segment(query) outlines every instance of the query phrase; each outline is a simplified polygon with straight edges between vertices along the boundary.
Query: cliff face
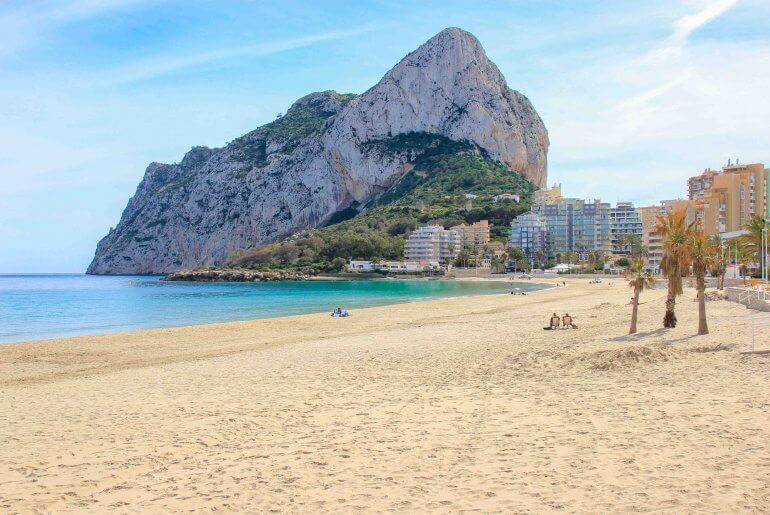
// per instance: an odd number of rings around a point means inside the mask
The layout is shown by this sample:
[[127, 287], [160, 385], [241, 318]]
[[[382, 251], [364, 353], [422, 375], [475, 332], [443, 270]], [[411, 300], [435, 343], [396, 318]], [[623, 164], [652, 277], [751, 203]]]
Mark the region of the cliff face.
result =
[[470, 34], [454, 27], [440, 32], [390, 70], [377, 85], [358, 97], [328, 92], [311, 94], [294, 103], [285, 116], [238, 139], [220, 149], [192, 148], [177, 165], [151, 164], [116, 228], [100, 241], [88, 274], [159, 273], [224, 262], [234, 250], [280, 239], [300, 230], [319, 226], [343, 209], [361, 206], [391, 186], [409, 167], [408, 161], [421, 149], [387, 152], [388, 145], [372, 144], [409, 132], [427, 132], [475, 144], [494, 158], [540, 187], [545, 185], [548, 138], [544, 125], [526, 97], [508, 88], [497, 67], [488, 60], [479, 42]]

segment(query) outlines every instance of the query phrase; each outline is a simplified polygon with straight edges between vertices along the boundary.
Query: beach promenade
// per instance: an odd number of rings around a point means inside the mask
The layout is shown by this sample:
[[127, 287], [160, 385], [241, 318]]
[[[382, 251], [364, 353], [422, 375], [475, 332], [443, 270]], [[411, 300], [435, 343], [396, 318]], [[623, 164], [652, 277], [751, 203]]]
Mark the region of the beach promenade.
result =
[[[644, 292], [639, 310], [639, 335], [627, 336], [631, 291], [622, 280], [590, 286], [587, 279], [566, 280], [569, 286], [523, 296], [495, 295], [429, 301], [358, 310], [348, 319], [333, 319], [326, 314], [6, 345], [0, 347], [0, 512], [151, 512], [188, 511], [369, 512], [542, 511], [601, 512], [760, 512], [770, 507], [770, 356], [738, 354], [751, 342], [746, 308], [723, 300], [707, 303], [711, 334], [698, 337], [695, 291], [687, 288], [677, 304], [678, 328], [661, 330], [665, 289]], [[552, 312], [573, 314], [578, 330], [542, 331]]]

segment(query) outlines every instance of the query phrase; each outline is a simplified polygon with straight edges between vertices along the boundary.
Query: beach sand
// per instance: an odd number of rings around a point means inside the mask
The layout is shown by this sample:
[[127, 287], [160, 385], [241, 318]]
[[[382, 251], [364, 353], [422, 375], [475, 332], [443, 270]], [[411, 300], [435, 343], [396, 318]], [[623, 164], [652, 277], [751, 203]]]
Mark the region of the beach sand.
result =
[[[770, 501], [770, 355], [739, 355], [751, 342], [746, 308], [722, 300], [707, 303], [711, 335], [696, 337], [697, 309], [692, 288], [677, 303], [678, 328], [662, 331], [664, 289], [643, 293], [638, 336], [627, 336], [631, 291], [622, 280], [598, 285], [567, 279], [568, 287], [523, 296], [497, 295], [447, 299], [358, 310], [347, 320], [318, 315], [66, 339], [0, 346], [0, 512], [68, 512], [267, 511], [290, 512], [433, 511], [722, 512], [768, 511]], [[572, 313], [579, 330], [542, 331], [553, 311]]]

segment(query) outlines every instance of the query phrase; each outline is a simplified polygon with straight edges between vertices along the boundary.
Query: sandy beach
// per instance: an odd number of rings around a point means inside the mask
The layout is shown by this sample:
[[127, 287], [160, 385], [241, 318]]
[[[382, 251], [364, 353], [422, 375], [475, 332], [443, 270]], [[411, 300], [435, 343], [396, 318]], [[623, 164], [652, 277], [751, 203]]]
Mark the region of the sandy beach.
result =
[[[494, 295], [429, 301], [358, 310], [349, 319], [333, 319], [326, 314], [4, 345], [0, 345], [0, 510], [4, 512], [152, 512], [184, 511], [369, 512], [545, 511], [594, 512], [762, 512], [770, 509], [770, 355], [740, 355], [750, 343], [749, 310], [724, 300], [707, 303], [711, 334], [698, 337], [695, 292], [688, 288], [677, 304], [678, 328], [662, 331], [664, 288], [643, 293], [638, 336], [627, 336], [631, 291], [622, 280], [591, 286], [586, 279], [567, 280], [568, 286], [524, 296]], [[573, 314], [578, 330], [542, 331], [551, 312]]]

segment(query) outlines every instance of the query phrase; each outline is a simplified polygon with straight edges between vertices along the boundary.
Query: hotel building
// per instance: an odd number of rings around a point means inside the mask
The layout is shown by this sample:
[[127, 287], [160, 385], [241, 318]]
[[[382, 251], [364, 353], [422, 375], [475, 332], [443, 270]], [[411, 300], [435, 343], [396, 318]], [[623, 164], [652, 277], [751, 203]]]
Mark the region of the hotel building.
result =
[[459, 225], [451, 227], [450, 230], [457, 232], [459, 234], [462, 246], [481, 246], [490, 243], [490, 228], [487, 220], [482, 220], [470, 225]]
[[621, 255], [629, 254], [631, 250], [630, 246], [623, 243], [623, 238], [627, 236], [638, 236], [641, 241], [643, 233], [642, 221], [639, 214], [635, 209], [632, 203], [628, 202], [618, 202], [616, 207], [610, 209], [610, 228], [612, 248], [612, 254]]
[[710, 190], [715, 176], [719, 175], [718, 171], [710, 169], [705, 169], [702, 174], [688, 178], [688, 196], [689, 200], [701, 199], [710, 195]]
[[537, 191], [533, 194], [533, 204], [552, 204], [557, 202], [562, 199], [561, 190], [561, 184], [554, 184], [551, 188], [547, 188], [541, 189]]
[[[769, 176], [770, 172], [762, 163], [742, 164], [729, 162], [720, 173], [710, 170], [688, 180], [689, 200], [676, 202], [673, 207], [675, 211], [685, 211], [688, 222], [697, 220], [706, 234], [712, 234], [739, 231], [755, 215], [766, 217], [770, 216], [770, 206], [768, 202], [770, 183]], [[703, 190], [708, 184], [708, 191]]]
[[568, 251], [580, 253], [581, 258], [585, 258], [587, 252], [598, 250], [608, 253], [612, 250], [611, 239], [611, 208], [609, 203], [603, 203], [599, 200], [589, 201], [578, 199], [563, 198], [555, 203], [533, 205], [533, 212], [539, 215], [546, 223], [548, 230], [547, 245], [551, 256]]
[[671, 209], [674, 201], [661, 201], [660, 205], [656, 206], [648, 206], [636, 208], [642, 223], [642, 243], [647, 249], [647, 255], [645, 267], [648, 271], [655, 273], [659, 273], [660, 265], [663, 253], [663, 239], [661, 234], [656, 230], [658, 225], [658, 216], [664, 215], [666, 211]]
[[534, 264], [534, 260], [539, 254], [543, 257], [547, 257], [547, 239], [548, 227], [545, 221], [540, 216], [533, 212], [529, 212], [518, 216], [511, 222], [510, 246], [521, 248], [532, 266]]
[[407, 261], [436, 261], [442, 263], [447, 263], [453, 259], [459, 253], [462, 248], [462, 244], [460, 235], [457, 231], [444, 229], [442, 226], [425, 226], [413, 231], [407, 240], [405, 246], [405, 257]]

